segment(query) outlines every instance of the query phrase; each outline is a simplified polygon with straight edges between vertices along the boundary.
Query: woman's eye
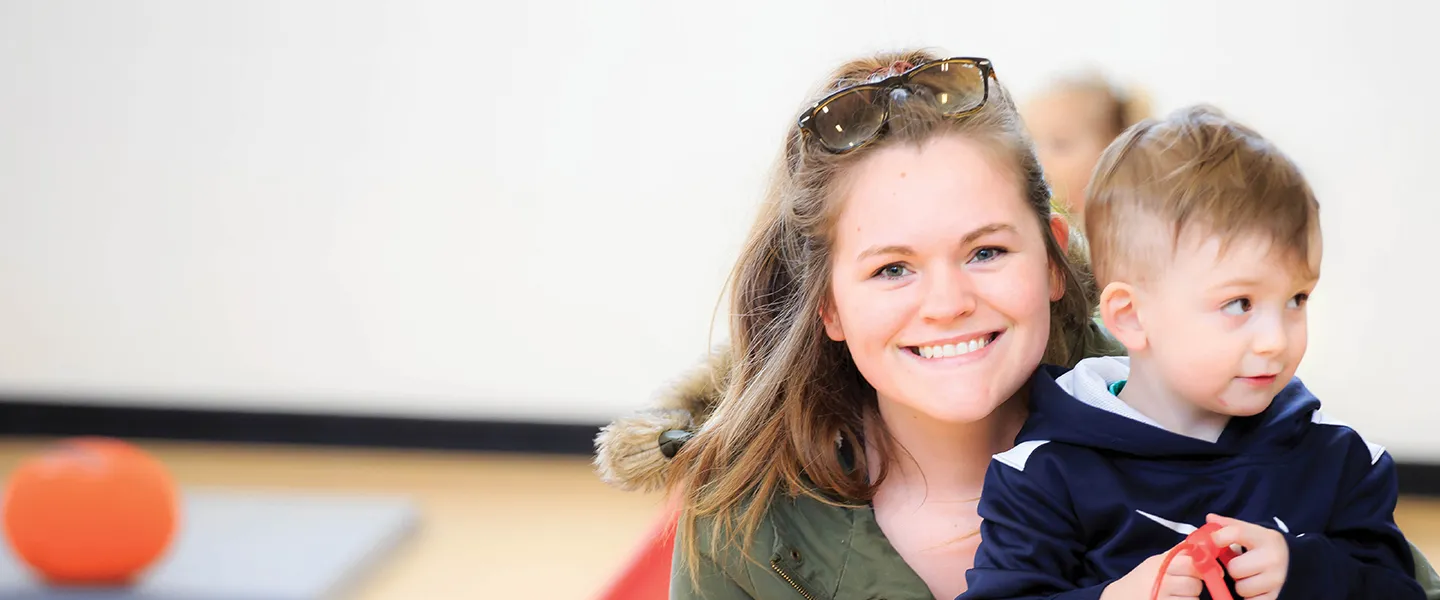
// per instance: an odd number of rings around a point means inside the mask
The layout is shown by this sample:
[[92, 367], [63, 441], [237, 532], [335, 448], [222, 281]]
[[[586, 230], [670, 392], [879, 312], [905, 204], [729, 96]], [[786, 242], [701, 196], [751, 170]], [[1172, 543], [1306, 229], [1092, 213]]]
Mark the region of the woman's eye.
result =
[[989, 262], [1004, 255], [1007, 251], [1002, 248], [994, 247], [984, 247], [975, 251], [970, 262]]
[[882, 267], [874, 275], [888, 279], [897, 279], [909, 274], [910, 270], [903, 265], [899, 264], [893, 264]]
[[1227, 303], [1222, 308], [1223, 313], [1233, 316], [1239, 316], [1250, 311], [1252, 307], [1251, 302], [1248, 298], [1238, 298]]

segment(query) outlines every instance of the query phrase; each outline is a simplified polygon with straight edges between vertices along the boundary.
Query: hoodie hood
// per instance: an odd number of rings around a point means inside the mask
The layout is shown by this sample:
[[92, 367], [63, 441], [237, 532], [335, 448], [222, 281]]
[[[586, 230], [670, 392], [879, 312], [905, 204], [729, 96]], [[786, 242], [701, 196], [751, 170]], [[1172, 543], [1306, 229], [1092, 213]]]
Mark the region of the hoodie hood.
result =
[[730, 364], [726, 347], [719, 347], [700, 366], [685, 374], [671, 386], [661, 392], [653, 406], [619, 418], [602, 428], [595, 439], [596, 452], [594, 462], [601, 480], [622, 490], [655, 491], [663, 488], [668, 480], [670, 459], [708, 417], [721, 398], [727, 383]]
[[1031, 378], [1030, 415], [1016, 442], [1047, 440], [1143, 457], [1191, 457], [1198, 458], [1279, 452], [1291, 446], [1311, 422], [1320, 406], [1319, 400], [1296, 377], [1281, 391], [1266, 410], [1254, 416], [1232, 418], [1217, 441], [1212, 442], [1170, 432], [1109, 392], [1111, 384], [1128, 378], [1130, 362], [1128, 357], [1098, 357], [1081, 360], [1073, 370], [1044, 364]]

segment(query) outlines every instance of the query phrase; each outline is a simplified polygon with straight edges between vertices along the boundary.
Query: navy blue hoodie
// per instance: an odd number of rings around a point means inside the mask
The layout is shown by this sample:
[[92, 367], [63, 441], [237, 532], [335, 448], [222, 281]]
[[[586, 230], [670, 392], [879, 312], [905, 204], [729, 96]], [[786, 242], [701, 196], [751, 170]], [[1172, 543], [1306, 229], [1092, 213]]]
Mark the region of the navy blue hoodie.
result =
[[1073, 600], [1098, 598], [1106, 585], [1128, 573], [1146, 558], [1168, 551], [1186, 537], [1180, 530], [1203, 525], [1211, 512], [1283, 531], [1289, 547], [1290, 565], [1280, 599], [1424, 599], [1408, 544], [1392, 519], [1397, 500], [1396, 466], [1383, 448], [1367, 444], [1355, 431], [1318, 413], [1320, 402], [1296, 379], [1289, 383], [1262, 414], [1231, 420], [1216, 443], [1168, 432], [1109, 393], [1107, 385], [1128, 376], [1128, 358], [1098, 358], [1084, 360], [1073, 371], [1043, 365], [1030, 380], [1030, 416], [1011, 450], [995, 456], [987, 473], [979, 508], [982, 540], [962, 600], [1040, 598]]

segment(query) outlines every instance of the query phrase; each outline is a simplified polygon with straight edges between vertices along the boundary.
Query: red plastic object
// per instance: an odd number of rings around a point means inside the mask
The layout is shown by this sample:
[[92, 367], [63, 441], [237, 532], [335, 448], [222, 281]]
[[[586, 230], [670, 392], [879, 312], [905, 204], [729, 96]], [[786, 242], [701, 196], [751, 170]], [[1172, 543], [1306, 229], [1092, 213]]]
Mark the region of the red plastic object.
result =
[[170, 474], [159, 461], [127, 442], [104, 438], [78, 438], [61, 441], [57, 446], [23, 461], [13, 472], [4, 493], [3, 516], [4, 534], [16, 554], [45, 580], [56, 585], [127, 585], [159, 558], [171, 542], [177, 523], [178, 493]]
[[1152, 600], [1158, 599], [1161, 585], [1168, 567], [1174, 557], [1181, 554], [1190, 556], [1200, 574], [1205, 586], [1213, 600], [1233, 600], [1224, 581], [1225, 568], [1238, 554], [1228, 547], [1220, 548], [1215, 545], [1212, 535], [1222, 528], [1219, 524], [1209, 523], [1199, 528], [1168, 553], [1159, 568], [1159, 574], [1152, 589]]
[[668, 600], [674, 542], [674, 534], [679, 515], [679, 505], [677, 501], [668, 502], [660, 519], [648, 530], [641, 543], [619, 573], [601, 593], [597, 600]]

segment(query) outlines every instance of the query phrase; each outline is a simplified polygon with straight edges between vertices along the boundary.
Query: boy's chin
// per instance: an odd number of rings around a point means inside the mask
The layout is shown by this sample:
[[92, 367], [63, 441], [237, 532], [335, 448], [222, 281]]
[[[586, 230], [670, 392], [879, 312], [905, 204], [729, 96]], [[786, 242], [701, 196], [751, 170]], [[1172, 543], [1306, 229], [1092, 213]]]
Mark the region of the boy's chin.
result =
[[1221, 399], [1217, 405], [1210, 407], [1215, 412], [1232, 417], [1249, 417], [1257, 415], [1265, 411], [1273, 401], [1273, 396], [1267, 396], [1262, 398], [1234, 397], [1227, 399]]
[[1263, 413], [1268, 406], [1268, 403], [1264, 405], [1256, 407], [1245, 407], [1224, 411], [1227, 416], [1239, 418], [1250, 417]]

